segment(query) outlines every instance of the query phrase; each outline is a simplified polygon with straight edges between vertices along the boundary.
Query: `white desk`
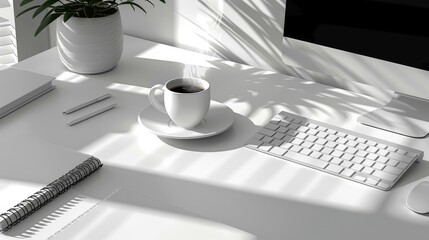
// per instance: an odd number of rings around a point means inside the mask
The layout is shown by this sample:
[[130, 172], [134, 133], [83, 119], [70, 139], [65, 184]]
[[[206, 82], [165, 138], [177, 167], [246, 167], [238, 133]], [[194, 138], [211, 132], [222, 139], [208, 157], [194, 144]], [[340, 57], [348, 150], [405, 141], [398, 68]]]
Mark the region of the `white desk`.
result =
[[[410, 189], [424, 179], [429, 180], [429, 163], [425, 161], [415, 165], [390, 192], [384, 192], [241, 147], [260, 127], [281, 110], [287, 110], [300, 115], [361, 132], [385, 138], [391, 141], [428, 151], [429, 139], [411, 139], [358, 124], [356, 120], [359, 115], [373, 109], [380, 104], [377, 100], [358, 94], [250, 67], [131, 37], [125, 37], [125, 47], [123, 55], [117, 67], [104, 74], [82, 76], [68, 72], [59, 60], [55, 48], [49, 50], [15, 65], [17, 67], [57, 77], [55, 84], [57, 89], [8, 116], [0, 120], [0, 136], [5, 137], [18, 133], [28, 134], [97, 156], [106, 164], [98, 176], [90, 180], [80, 189], [96, 196], [96, 187], [115, 185], [122, 186], [189, 211], [197, 215], [241, 229], [255, 235], [259, 239], [427, 239], [429, 235], [429, 217], [412, 213], [405, 205], [405, 197]], [[147, 97], [149, 87], [176, 77], [187, 75], [191, 72], [211, 82], [213, 99], [226, 104], [235, 112], [235, 122], [232, 128], [221, 135], [201, 140], [177, 140], [161, 139], [145, 130], [137, 121], [138, 112], [149, 104]], [[61, 112], [78, 101], [81, 96], [91, 96], [92, 92], [111, 92], [118, 108], [71, 127], [65, 124], [74, 117], [63, 116]], [[139, 203], [124, 198], [117, 201], [139, 207]]]

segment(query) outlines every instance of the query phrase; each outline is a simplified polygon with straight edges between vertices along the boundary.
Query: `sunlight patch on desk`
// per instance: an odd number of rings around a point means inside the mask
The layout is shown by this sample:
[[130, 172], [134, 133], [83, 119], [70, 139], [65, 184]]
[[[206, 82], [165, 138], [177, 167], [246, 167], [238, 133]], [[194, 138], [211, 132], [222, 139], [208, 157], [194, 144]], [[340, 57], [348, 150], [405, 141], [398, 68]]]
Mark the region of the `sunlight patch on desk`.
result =
[[[100, 204], [94, 209], [76, 222], [57, 235], [55, 239], [101, 239], [105, 240], [114, 239], [145, 239], [170, 240], [256, 240], [256, 237], [248, 233], [220, 223], [175, 212], [178, 209], [175, 207], [129, 190], [123, 189], [105, 201]], [[123, 197], [131, 198], [130, 204], [123, 201]]]
[[162, 61], [173, 62], [177, 62], [183, 64], [192, 65], [210, 68], [218, 69], [219, 68], [209, 62], [217, 59], [218, 58], [207, 56], [202, 54], [190, 52], [182, 49], [168, 46], [158, 45], [153, 47], [146, 51], [135, 56], [136, 58], [150, 59]]
[[113, 83], [109, 85], [105, 88], [107, 89], [120, 91], [134, 93], [144, 95], [148, 95], [148, 94], [150, 90], [149, 88], [146, 88], [133, 85], [129, 85], [120, 83]]
[[71, 72], [64, 72], [60, 74], [56, 77], [56, 80], [65, 82], [74, 83], [80, 83], [89, 79], [88, 77], [78, 74]]

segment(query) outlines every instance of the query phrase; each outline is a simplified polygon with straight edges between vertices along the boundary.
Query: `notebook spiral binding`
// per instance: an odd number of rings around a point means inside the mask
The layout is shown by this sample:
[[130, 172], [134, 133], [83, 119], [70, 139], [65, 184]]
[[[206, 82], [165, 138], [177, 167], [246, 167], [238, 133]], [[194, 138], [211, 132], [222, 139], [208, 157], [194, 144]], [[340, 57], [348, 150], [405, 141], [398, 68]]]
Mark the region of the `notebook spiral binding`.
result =
[[66, 191], [72, 186], [83, 180], [97, 170], [103, 166], [100, 160], [92, 156], [61, 177], [44, 187], [43, 188], [19, 203], [4, 213], [0, 215], [0, 231], [5, 231], [17, 224], [30, 215]]

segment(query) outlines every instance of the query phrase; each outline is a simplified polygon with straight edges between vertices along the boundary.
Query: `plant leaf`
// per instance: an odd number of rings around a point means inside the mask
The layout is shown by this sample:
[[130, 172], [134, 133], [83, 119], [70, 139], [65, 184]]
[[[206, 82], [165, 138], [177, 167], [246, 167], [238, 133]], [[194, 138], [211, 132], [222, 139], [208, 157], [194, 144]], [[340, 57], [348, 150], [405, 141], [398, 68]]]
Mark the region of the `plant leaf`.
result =
[[23, 6], [35, 0], [23, 0], [20, 5], [21, 6]]
[[48, 0], [46, 1], [37, 9], [33, 15], [33, 19], [34, 18], [38, 15], [44, 10], [50, 6], [54, 4], [59, 1], [61, 0]]
[[38, 28], [35, 33], [35, 37], [36, 36], [45, 28], [52, 22], [56, 19], [62, 15], [63, 14], [57, 13], [53, 13], [45, 17], [43, 21], [42, 20]]
[[63, 21], [66, 22], [73, 16], [77, 14], [77, 12], [67, 12], [64, 14], [64, 18]]
[[144, 0], [149, 3], [154, 7], [156, 6], [149, 0]]
[[[53, 8], [49, 10], [42, 19], [41, 22], [42, 22], [56, 9], [54, 8]], [[60, 14], [62, 14], [61, 12]]]
[[17, 15], [16, 17], [18, 17], [29, 11], [30, 11], [41, 6], [42, 5], [38, 5], [34, 6], [24, 10]]
[[91, 6], [84, 6], [83, 11], [84, 9], [84, 13], [87, 18], [91, 18], [93, 17], [95, 13], [95, 9]]
[[128, 2], [122, 2], [117, 5], [123, 5], [127, 4], [131, 5], [134, 10], [134, 6], [138, 7], [140, 9], [144, 12], [147, 13], [145, 9], [144, 9], [138, 4], [134, 3], [130, 1], [126, 1]]

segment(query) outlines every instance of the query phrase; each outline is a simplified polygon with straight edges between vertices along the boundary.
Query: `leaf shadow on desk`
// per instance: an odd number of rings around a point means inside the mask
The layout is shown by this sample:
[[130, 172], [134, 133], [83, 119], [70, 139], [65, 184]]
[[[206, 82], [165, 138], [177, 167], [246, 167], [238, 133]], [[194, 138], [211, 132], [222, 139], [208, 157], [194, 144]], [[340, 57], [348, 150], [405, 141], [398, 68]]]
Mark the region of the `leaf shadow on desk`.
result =
[[[292, 236], [292, 239], [312, 239], [311, 236], [320, 234], [320, 239], [333, 239], [354, 230], [356, 225], [371, 231], [377, 227], [377, 231], [397, 234], [398, 238], [406, 236], [402, 228], [391, 229], [392, 224], [400, 224], [404, 228], [415, 229], [417, 235], [427, 232], [425, 226], [417, 227], [410, 222], [399, 218], [392, 218], [384, 214], [379, 214], [380, 209], [372, 211], [358, 211], [351, 209], [345, 209], [303, 201], [298, 199], [288, 198], [266, 192], [249, 191], [239, 188], [233, 188], [217, 184], [203, 183], [195, 179], [188, 179], [165, 176], [159, 174], [112, 166], [105, 166], [105, 170], [96, 181], [92, 181], [84, 187], [91, 185], [95, 188], [101, 184], [108, 185], [112, 182], [126, 186], [153, 199], [160, 200], [184, 210], [176, 213], [182, 214], [193, 213], [189, 216], [202, 217], [240, 229], [255, 235], [261, 239], [284, 239], [284, 236]], [[125, 197], [114, 200], [120, 203], [133, 205], [144, 208], [149, 207], [144, 203], [137, 202]], [[359, 239], [361, 235], [353, 235], [348, 239]], [[326, 228], [336, 228], [336, 232], [326, 231]], [[303, 231], [302, 227], [307, 229], [311, 227], [312, 231]], [[163, 209], [160, 204], [162, 211], [171, 211], [168, 209]], [[341, 224], [341, 228], [334, 227]], [[367, 199], [369, 204], [372, 199]], [[263, 218], [264, 223], [260, 224]], [[310, 212], [312, 217], [308, 217]], [[158, 208], [155, 204], [153, 207]]]
[[235, 149], [243, 146], [245, 142], [249, 139], [256, 133], [259, 128], [252, 123], [249, 119], [239, 114], [234, 114], [234, 122], [230, 129], [220, 134], [211, 137], [198, 139], [190, 139], [182, 140], [176, 139], [160, 138], [163, 142], [169, 145], [180, 149], [193, 151], [204, 152], [210, 152], [225, 151]]

